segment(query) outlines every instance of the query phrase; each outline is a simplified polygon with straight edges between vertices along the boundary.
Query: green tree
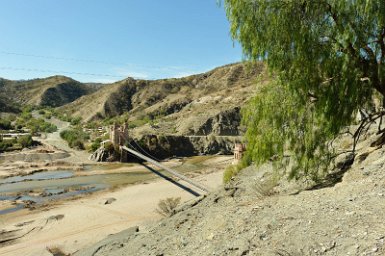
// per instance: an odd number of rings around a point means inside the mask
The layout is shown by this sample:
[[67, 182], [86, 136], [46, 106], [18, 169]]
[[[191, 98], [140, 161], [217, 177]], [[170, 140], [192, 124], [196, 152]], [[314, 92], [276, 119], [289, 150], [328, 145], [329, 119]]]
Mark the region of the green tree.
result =
[[321, 170], [325, 170], [332, 156], [327, 141], [338, 135], [342, 128], [350, 124], [357, 112], [363, 109], [372, 109], [373, 96], [378, 93], [382, 99], [382, 106], [385, 107], [385, 0], [359, 0], [351, 1], [329, 0], [224, 0], [227, 15], [231, 25], [231, 33], [233, 38], [241, 43], [245, 57], [250, 60], [264, 60], [276, 80], [262, 90], [250, 103], [243, 113], [244, 121], [248, 128], [247, 136], [248, 142], [248, 156], [258, 164], [272, 158], [277, 163], [284, 163], [284, 151], [292, 152], [294, 163], [290, 176], [297, 178], [305, 174], [316, 178]]
[[18, 138], [18, 142], [21, 146], [23, 148], [27, 148], [33, 145], [33, 143], [32, 136], [30, 135], [25, 135], [27, 136], [22, 136]]

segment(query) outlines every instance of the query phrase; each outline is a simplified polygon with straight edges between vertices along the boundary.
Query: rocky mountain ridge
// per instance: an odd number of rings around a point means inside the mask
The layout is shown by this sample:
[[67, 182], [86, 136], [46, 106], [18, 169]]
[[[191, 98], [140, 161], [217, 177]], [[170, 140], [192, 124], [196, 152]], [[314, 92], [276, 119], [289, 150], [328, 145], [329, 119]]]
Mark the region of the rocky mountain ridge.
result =
[[59, 76], [22, 81], [15, 81], [0, 79], [0, 112], [17, 111], [13, 106], [36, 105], [55, 107], [59, 113], [81, 118], [84, 123], [94, 120], [102, 120], [114, 118], [120, 122], [128, 121], [133, 137], [140, 138], [145, 135], [150, 135], [206, 136], [211, 134], [219, 136], [236, 136], [241, 133], [240, 120], [240, 109], [253, 94], [257, 87], [257, 80], [261, 83], [268, 80], [263, 63], [246, 64], [242, 63], [236, 63], [220, 67], [205, 73], [181, 78], [177, 78], [154, 80], [138, 80], [130, 78], [111, 84], [84, 84], [67, 77]]
[[98, 90], [101, 85], [97, 84], [87, 84], [76, 81], [71, 78], [63, 76], [54, 76], [46, 78], [27, 80], [22, 80], [14, 81], [0, 78], [0, 97], [6, 99], [11, 103], [21, 105], [37, 105], [53, 107], [61, 106], [69, 103], [84, 95], [92, 93], [97, 90]]

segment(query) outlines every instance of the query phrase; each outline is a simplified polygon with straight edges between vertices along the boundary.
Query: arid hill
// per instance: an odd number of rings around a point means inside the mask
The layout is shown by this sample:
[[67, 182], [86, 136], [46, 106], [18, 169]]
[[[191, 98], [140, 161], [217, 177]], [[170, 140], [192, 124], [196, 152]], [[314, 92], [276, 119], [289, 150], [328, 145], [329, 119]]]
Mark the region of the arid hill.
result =
[[187, 77], [156, 80], [138, 80], [130, 78], [111, 84], [85, 84], [64, 76], [56, 76], [40, 79], [13, 81], [0, 78], [0, 112], [14, 112], [18, 110], [16, 106], [33, 105], [59, 107], [59, 111], [72, 116], [80, 116], [85, 123], [91, 120], [118, 117], [121, 122], [127, 120], [131, 128], [138, 128], [133, 130], [135, 135], [139, 136], [143, 134], [188, 135], [238, 135], [240, 122], [240, 108], [253, 94], [258, 76], [263, 82], [264, 66], [261, 62], [252, 66], [241, 63], [237, 63], [220, 67], [208, 72]]
[[84, 95], [94, 92], [101, 86], [97, 84], [84, 84], [64, 76], [53, 76], [48, 78], [28, 80], [11, 81], [13, 80], [0, 79], [0, 99], [6, 99], [8, 107], [10, 104], [29, 105], [38, 105], [56, 107], [69, 103]]
[[110, 85], [106, 85], [92, 94], [84, 96], [71, 103], [59, 108], [71, 116], [80, 116], [85, 121], [100, 118], [107, 118], [122, 115], [122, 120], [126, 119], [131, 127], [141, 127], [134, 132], [143, 134], [204, 135], [212, 134], [221, 135], [237, 135], [239, 123], [240, 119], [239, 110], [254, 92], [257, 79], [264, 71], [263, 63], [259, 63], [252, 67], [238, 63], [217, 68], [206, 73], [186, 77], [148, 81], [129, 78]]

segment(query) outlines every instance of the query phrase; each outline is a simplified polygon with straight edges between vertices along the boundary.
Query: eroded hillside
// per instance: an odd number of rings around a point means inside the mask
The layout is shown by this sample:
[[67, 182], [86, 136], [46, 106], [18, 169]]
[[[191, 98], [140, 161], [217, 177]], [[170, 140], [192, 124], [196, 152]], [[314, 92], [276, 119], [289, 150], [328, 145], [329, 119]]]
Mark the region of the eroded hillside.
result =
[[221, 135], [238, 135], [238, 129], [240, 121], [239, 110], [255, 91], [257, 78], [264, 74], [264, 67], [262, 63], [257, 63], [252, 67], [239, 63], [217, 68], [206, 73], [175, 79], [166, 79], [150, 81], [143, 80], [127, 79], [110, 85], [106, 85], [95, 93], [83, 97], [59, 109], [70, 115], [75, 116], [81, 116], [84, 121], [100, 118], [107, 118], [122, 115], [132, 127], [139, 126], [133, 131], [137, 135], [143, 134], [206, 135], [210, 134]]
[[13, 81], [4, 79], [0, 79], [0, 97], [8, 100], [7, 101], [21, 105], [38, 105], [54, 107], [62, 106], [75, 100], [82, 96], [96, 91], [100, 85], [94, 84], [84, 84], [64, 76], [53, 76], [46, 78], [40, 79]]

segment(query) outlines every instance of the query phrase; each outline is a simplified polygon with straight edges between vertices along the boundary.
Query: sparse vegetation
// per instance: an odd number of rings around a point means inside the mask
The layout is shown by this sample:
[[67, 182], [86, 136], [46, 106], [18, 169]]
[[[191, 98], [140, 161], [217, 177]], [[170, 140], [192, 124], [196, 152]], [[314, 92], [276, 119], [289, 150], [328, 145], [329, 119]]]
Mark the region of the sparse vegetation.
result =
[[70, 124], [74, 126], [79, 125], [82, 119], [80, 116], [75, 117], [71, 118], [70, 123]]
[[81, 130], [79, 129], [67, 129], [69, 130], [65, 130], [60, 133], [61, 138], [62, 138], [67, 141], [69, 146], [76, 149], [83, 150], [85, 149], [85, 147], [84, 143], [88, 140], [89, 140], [89, 135]]
[[34, 134], [35, 134], [39, 132], [51, 133], [57, 131], [57, 127], [54, 125], [45, 121], [44, 119], [40, 118], [39, 119], [31, 118], [30, 120], [25, 123], [24, 124], [27, 129], [30, 129], [31, 133]]
[[6, 151], [11, 148], [13, 147], [16, 142], [15, 140], [4, 140], [0, 138], [0, 152], [2, 152]]
[[13, 126], [11, 125], [11, 121], [7, 119], [0, 119], [0, 129], [3, 130], [8, 130], [13, 129]]
[[160, 214], [166, 217], [172, 215], [175, 208], [179, 205], [181, 201], [181, 197], [177, 197], [173, 198], [168, 198], [159, 201], [157, 210], [156, 211]]
[[223, 179], [224, 183], [226, 183], [230, 182], [232, 178], [238, 174], [241, 170], [245, 168], [251, 164], [251, 158], [247, 155], [245, 155], [239, 163], [233, 165], [229, 165], [225, 170], [223, 175]]
[[[34, 135], [41, 132], [50, 133], [55, 132], [58, 128], [54, 125], [45, 121], [43, 118], [34, 118], [32, 115], [33, 108], [29, 106], [24, 108], [22, 112], [15, 122], [15, 127], [20, 130], [20, 129], [25, 128], [29, 130], [30, 130], [31, 134]], [[48, 112], [43, 110], [45, 115], [46, 114]], [[41, 112], [42, 110], [38, 111]]]
[[17, 141], [20, 145], [23, 148], [27, 148], [33, 145], [33, 143], [32, 136], [30, 135], [26, 135], [24, 136], [20, 136]]
[[93, 152], [97, 150], [100, 147], [102, 140], [101, 138], [97, 138], [90, 144], [89, 151], [89, 152]]
[[30, 135], [24, 135], [17, 138], [16, 137], [11, 139], [3, 139], [0, 134], [0, 152], [15, 150], [19, 150], [23, 148], [28, 148], [34, 145], [35, 142], [32, 140], [32, 136]]

